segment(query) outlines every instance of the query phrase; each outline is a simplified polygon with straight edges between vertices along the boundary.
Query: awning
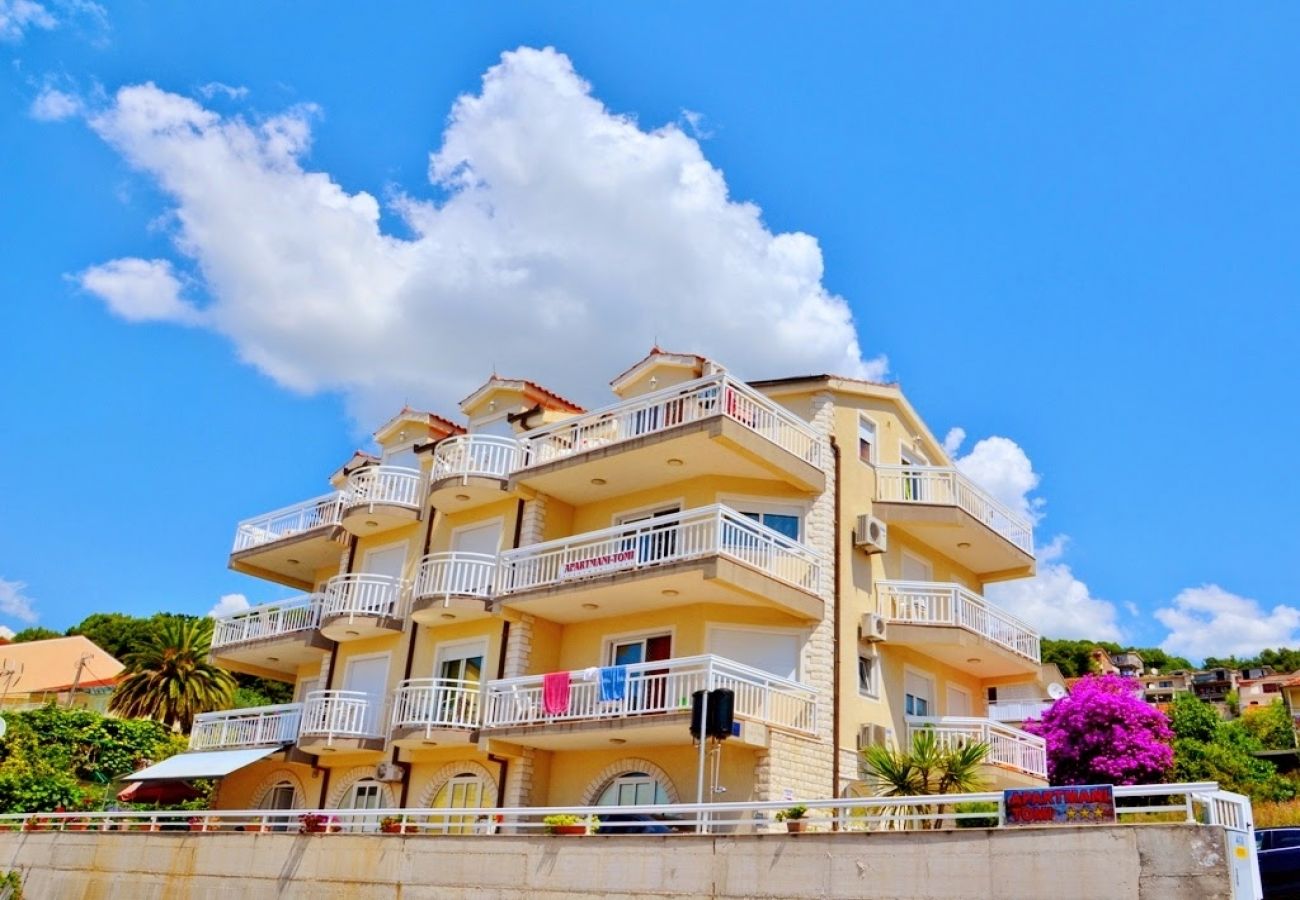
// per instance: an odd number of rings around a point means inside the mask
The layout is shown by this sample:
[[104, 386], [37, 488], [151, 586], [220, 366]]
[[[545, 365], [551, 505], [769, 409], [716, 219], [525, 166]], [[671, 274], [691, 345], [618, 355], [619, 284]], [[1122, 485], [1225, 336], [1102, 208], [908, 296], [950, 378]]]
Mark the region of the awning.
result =
[[249, 749], [185, 752], [126, 776], [124, 781], [137, 781], [169, 779], [218, 778], [251, 764], [281, 749], [280, 745]]

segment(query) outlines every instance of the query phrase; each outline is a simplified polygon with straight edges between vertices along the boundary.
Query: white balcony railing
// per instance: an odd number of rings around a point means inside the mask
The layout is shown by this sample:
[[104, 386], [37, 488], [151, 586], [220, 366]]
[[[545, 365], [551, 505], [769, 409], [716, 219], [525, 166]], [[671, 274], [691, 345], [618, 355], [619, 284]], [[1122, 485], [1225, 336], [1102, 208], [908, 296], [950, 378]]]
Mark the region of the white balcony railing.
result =
[[323, 594], [306, 594], [288, 600], [255, 606], [237, 613], [219, 618], [215, 621], [211, 647], [215, 650], [237, 644], [310, 632], [318, 626]]
[[341, 518], [342, 496], [338, 491], [239, 522], [231, 552], [236, 553], [294, 536], [318, 528], [338, 524]]
[[524, 454], [522, 465], [526, 467], [541, 465], [575, 454], [660, 432], [679, 425], [721, 415], [737, 422], [799, 458], [821, 467], [820, 439], [810, 425], [763, 395], [725, 374], [717, 374], [664, 389], [527, 432], [520, 439]]
[[512, 438], [487, 434], [466, 434], [445, 439], [436, 445], [433, 456], [432, 481], [453, 477], [483, 477], [504, 480], [519, 466], [522, 455], [520, 443]]
[[344, 506], [348, 508], [373, 504], [397, 505], [417, 509], [420, 504], [420, 472], [415, 469], [391, 466], [372, 466], [355, 471], [349, 475], [344, 493]]
[[1047, 777], [1046, 745], [1044, 739], [1015, 728], [983, 718], [961, 717], [919, 717], [908, 719], [909, 742], [916, 732], [922, 729], [933, 730], [940, 746], [946, 748], [979, 741], [990, 745], [986, 762], [1007, 767], [1043, 778]]
[[820, 557], [809, 548], [725, 506], [712, 505], [654, 518], [646, 521], [514, 549], [500, 554], [498, 594], [514, 593], [622, 571], [628, 571], [716, 555], [731, 558], [799, 588], [816, 592], [822, 563]]
[[404, 582], [393, 576], [365, 573], [355, 573], [336, 576], [327, 581], [324, 587], [320, 610], [321, 620], [346, 616], [350, 618], [361, 617], [405, 617]]
[[188, 748], [193, 751], [259, 747], [293, 743], [298, 738], [302, 704], [287, 704], [204, 713], [195, 716]]
[[693, 691], [727, 687], [735, 692], [735, 716], [804, 733], [816, 732], [816, 691], [809, 687], [718, 656], [708, 655], [628, 665], [621, 699], [602, 699], [600, 671], [588, 678], [592, 670], [570, 672], [569, 701], [563, 710], [548, 712], [544, 703], [543, 676], [537, 675], [490, 681], [487, 685], [484, 727], [510, 727], [580, 720], [613, 720], [650, 713], [690, 712]]
[[1022, 721], [1040, 718], [1056, 701], [1049, 699], [1039, 700], [1011, 700], [991, 702], [988, 706], [988, 715], [990, 719], [1003, 722], [1014, 721]]
[[430, 554], [422, 559], [417, 576], [413, 593], [414, 598], [438, 597], [442, 598], [459, 597], [490, 598], [492, 592], [497, 566], [497, 556], [489, 554], [456, 551]]
[[1020, 549], [1033, 557], [1034, 551], [1032, 525], [955, 469], [946, 467], [877, 465], [877, 501], [888, 502], [957, 506]]
[[479, 681], [453, 679], [428, 678], [406, 680], [399, 685], [394, 694], [391, 727], [395, 729], [425, 728], [429, 730], [443, 728], [476, 729], [480, 726], [480, 699], [482, 687]]
[[357, 691], [323, 690], [309, 693], [303, 705], [300, 729], [300, 737], [332, 739], [337, 738], [373, 738], [382, 737], [381, 729], [383, 700], [381, 696]]
[[905, 624], [953, 626], [963, 628], [1036, 663], [1040, 662], [1040, 636], [1034, 629], [1011, 615], [991, 605], [983, 598], [956, 584], [946, 583], [894, 581], [877, 582], [882, 611], [889, 621]]

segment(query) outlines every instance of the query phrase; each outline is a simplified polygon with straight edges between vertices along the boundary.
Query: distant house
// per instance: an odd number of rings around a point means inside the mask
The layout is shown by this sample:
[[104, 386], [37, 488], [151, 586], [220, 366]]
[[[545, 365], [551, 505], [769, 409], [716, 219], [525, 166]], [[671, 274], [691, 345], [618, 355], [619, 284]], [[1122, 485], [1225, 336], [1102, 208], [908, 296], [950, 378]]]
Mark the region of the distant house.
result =
[[1239, 673], [1235, 670], [1227, 668], [1216, 668], [1193, 673], [1191, 679], [1192, 690], [1197, 698], [1207, 702], [1216, 703], [1221, 703], [1226, 701], [1228, 694], [1237, 688], [1239, 680]]
[[124, 665], [83, 635], [46, 640], [0, 645], [0, 709], [9, 711], [34, 708], [53, 702], [58, 705], [106, 711], [109, 696], [124, 673]]
[[1144, 675], [1140, 678], [1144, 699], [1149, 703], [1162, 707], [1173, 702], [1176, 695], [1190, 692], [1190, 674], [1183, 671], [1168, 673], [1153, 672]]
[[1126, 651], [1111, 655], [1104, 647], [1096, 647], [1090, 655], [1094, 670], [1102, 674], [1118, 674], [1125, 677], [1137, 677], [1143, 674], [1144, 668], [1144, 663], [1140, 655], [1131, 651]]
[[1275, 673], [1268, 667], [1242, 670], [1238, 687], [1239, 707], [1243, 712], [1251, 708], [1265, 707], [1282, 699], [1283, 686], [1295, 678], [1298, 673]]

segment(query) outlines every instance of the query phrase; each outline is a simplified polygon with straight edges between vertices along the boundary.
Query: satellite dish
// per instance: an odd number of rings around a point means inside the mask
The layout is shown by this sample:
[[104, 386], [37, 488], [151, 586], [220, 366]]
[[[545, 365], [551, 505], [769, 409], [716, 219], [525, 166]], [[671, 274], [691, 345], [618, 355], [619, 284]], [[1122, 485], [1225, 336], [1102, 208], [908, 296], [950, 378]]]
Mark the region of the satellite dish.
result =
[[1059, 700], [1067, 695], [1066, 687], [1059, 683], [1053, 682], [1048, 685], [1047, 692], [1050, 698], [1054, 700]]

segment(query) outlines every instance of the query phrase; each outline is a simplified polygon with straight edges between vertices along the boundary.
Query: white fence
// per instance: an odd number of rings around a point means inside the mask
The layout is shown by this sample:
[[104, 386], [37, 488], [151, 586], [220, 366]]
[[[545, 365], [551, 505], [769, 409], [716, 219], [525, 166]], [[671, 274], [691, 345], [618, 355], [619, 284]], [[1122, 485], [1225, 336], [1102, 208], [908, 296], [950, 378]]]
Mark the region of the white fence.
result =
[[432, 481], [455, 477], [483, 477], [504, 480], [521, 465], [522, 451], [519, 441], [512, 438], [485, 434], [468, 434], [447, 438], [436, 445], [433, 455]]
[[988, 717], [997, 721], [1022, 721], [1040, 718], [1056, 701], [1049, 699], [1043, 700], [1010, 700], [993, 702], [988, 704]]
[[498, 594], [509, 594], [619, 572], [718, 555], [749, 565], [775, 578], [806, 590], [816, 592], [822, 563], [820, 557], [809, 548], [725, 506], [713, 505], [653, 518], [649, 520], [506, 551], [500, 555]]
[[480, 700], [482, 687], [480, 682], [458, 679], [426, 678], [404, 680], [394, 692], [391, 725], [393, 729], [427, 728], [442, 728], [478, 729], [480, 722]]
[[718, 416], [726, 416], [799, 458], [821, 467], [820, 442], [812, 427], [771, 400], [725, 374], [718, 374], [664, 389], [527, 432], [521, 436], [524, 468], [541, 465], [575, 454], [660, 432], [679, 425]]
[[416, 508], [420, 507], [420, 472], [414, 469], [391, 466], [372, 466], [355, 471], [349, 476], [344, 496], [344, 505], [348, 508], [373, 504], [385, 504]]
[[876, 465], [877, 501], [957, 506], [1028, 554], [1034, 555], [1032, 524], [993, 497], [954, 468], [910, 465]]
[[405, 617], [404, 582], [393, 576], [364, 573], [352, 573], [333, 577], [325, 583], [320, 614], [322, 620], [343, 617]]
[[1036, 663], [1041, 661], [1040, 636], [1031, 627], [1008, 613], [988, 604], [986, 600], [956, 584], [946, 583], [898, 581], [879, 581], [877, 586], [881, 599], [881, 612], [889, 621], [906, 624], [956, 626], [972, 632]]
[[342, 493], [335, 492], [242, 521], [238, 525], [231, 553], [243, 551], [294, 536], [313, 529], [337, 524], [341, 521], [342, 503]]
[[497, 556], [490, 554], [455, 551], [429, 554], [421, 560], [413, 594], [415, 598], [437, 597], [441, 598], [460, 597], [472, 597], [486, 600], [491, 597], [497, 566]]
[[383, 698], [379, 695], [354, 691], [324, 690], [309, 693], [303, 705], [299, 737], [332, 738], [377, 738], [383, 736], [381, 730]]
[[933, 732], [939, 746], [948, 749], [982, 741], [989, 746], [987, 762], [1008, 767], [1043, 778], [1048, 777], [1045, 739], [989, 719], [970, 717], [909, 717], [908, 722], [908, 737], [909, 743], [915, 734], [923, 730]]
[[569, 699], [564, 709], [552, 711], [546, 709], [543, 675], [488, 681], [484, 727], [510, 727], [576, 720], [610, 720], [653, 713], [690, 712], [693, 692], [724, 687], [733, 690], [736, 716], [803, 733], [816, 733], [816, 691], [809, 687], [718, 656], [706, 655], [622, 666], [627, 679], [616, 681], [621, 687], [602, 689], [602, 678], [599, 668], [569, 672]]
[[288, 600], [255, 606], [241, 612], [222, 617], [215, 621], [211, 645], [213, 650], [241, 643], [279, 637], [315, 629], [318, 625], [323, 594], [306, 594]]
[[299, 733], [302, 704], [287, 704], [205, 713], [196, 716], [191, 732], [189, 747], [191, 751], [258, 747], [294, 743]]

